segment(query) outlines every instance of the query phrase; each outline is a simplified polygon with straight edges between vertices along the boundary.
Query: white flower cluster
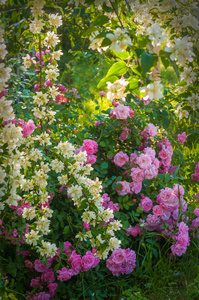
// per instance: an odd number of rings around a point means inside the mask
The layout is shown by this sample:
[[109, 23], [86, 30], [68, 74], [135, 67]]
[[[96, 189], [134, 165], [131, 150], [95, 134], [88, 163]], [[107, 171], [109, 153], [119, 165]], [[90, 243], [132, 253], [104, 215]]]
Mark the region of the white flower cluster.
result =
[[[72, 199], [75, 205], [79, 207], [84, 203], [86, 203], [86, 207], [82, 215], [82, 221], [90, 224], [91, 226], [96, 227], [100, 223], [104, 224], [112, 218], [114, 218], [113, 211], [109, 209], [105, 209], [102, 205], [104, 199], [101, 197], [102, 187], [101, 183], [98, 178], [91, 180], [88, 176], [92, 170], [91, 165], [87, 164], [83, 164], [87, 161], [87, 156], [86, 152], [81, 152], [75, 155], [75, 150], [73, 145], [68, 142], [60, 142], [55, 149], [56, 149], [58, 153], [64, 156], [65, 160], [65, 165], [68, 165], [66, 170], [67, 174], [63, 174], [57, 178], [60, 184], [65, 184], [69, 182], [73, 177], [73, 182], [70, 186], [67, 193]], [[101, 236], [103, 238], [104, 237], [103, 243], [107, 243], [107, 247], [104, 252], [100, 254], [103, 258], [107, 257], [109, 250], [115, 249], [111, 243], [105, 240], [105, 235], [109, 234], [110, 238], [116, 239], [114, 232], [120, 229], [122, 225], [119, 221], [114, 221], [109, 224], [103, 228], [104, 232]], [[92, 246], [99, 246], [99, 240], [92, 235], [92, 230], [85, 233], [79, 233], [76, 237], [82, 240], [91, 239]], [[57, 173], [57, 167], [62, 162], [57, 159], [53, 161], [54, 169]], [[119, 240], [115, 246], [116, 248], [120, 244]], [[63, 170], [59, 170], [60, 172]]]

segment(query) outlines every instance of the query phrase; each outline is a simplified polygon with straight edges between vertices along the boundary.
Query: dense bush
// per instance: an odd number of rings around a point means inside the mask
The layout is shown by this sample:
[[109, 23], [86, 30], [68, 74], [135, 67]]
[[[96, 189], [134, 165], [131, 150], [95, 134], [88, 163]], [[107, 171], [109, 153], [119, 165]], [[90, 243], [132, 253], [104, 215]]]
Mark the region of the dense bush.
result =
[[[18, 1], [19, 11], [12, 16], [10, 6], [16, 7], [12, 1], [1, 1], [4, 24], [0, 32], [0, 77], [1, 126], [0, 193], [1, 282], [0, 290], [2, 299], [148, 299], [147, 289], [151, 289], [156, 297], [163, 299], [164, 290], [154, 291], [155, 283], [159, 286], [164, 281], [169, 287], [180, 270], [182, 277], [187, 271], [187, 280], [191, 283], [192, 299], [197, 299], [198, 289], [197, 267], [193, 263], [198, 261], [198, 226], [199, 222], [198, 193], [199, 170], [198, 135], [198, 68], [197, 19], [192, 15], [197, 6], [193, 1], [186, 5], [178, 1], [155, 1], [151, 3], [143, 1], [62, 1], [58, 3], [36, 0], [27, 2]], [[16, 50], [11, 49], [16, 40], [11, 39], [14, 34], [10, 29], [6, 40], [6, 24], [13, 24], [21, 38]], [[188, 259], [193, 273], [188, 277]], [[188, 289], [182, 291], [184, 298], [190, 293]], [[163, 281], [158, 282], [157, 273], [163, 276]], [[182, 294], [175, 293], [176, 299], [182, 299]], [[162, 274], [164, 267], [167, 271], [168, 278]], [[169, 288], [166, 297], [174, 291]], [[187, 269], [182, 265], [183, 258], [186, 263]], [[4, 42], [8, 43], [8, 53]], [[149, 278], [153, 271], [153, 280]]]

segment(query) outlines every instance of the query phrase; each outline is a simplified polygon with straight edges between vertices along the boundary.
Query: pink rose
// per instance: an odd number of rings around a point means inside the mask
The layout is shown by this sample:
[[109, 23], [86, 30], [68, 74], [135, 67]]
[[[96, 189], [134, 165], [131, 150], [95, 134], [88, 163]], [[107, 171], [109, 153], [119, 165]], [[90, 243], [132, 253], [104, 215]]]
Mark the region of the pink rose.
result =
[[47, 263], [43, 263], [42, 265], [42, 261], [38, 259], [36, 261], [35, 259], [34, 266], [35, 270], [38, 272], [43, 272], [49, 269], [51, 265], [53, 260], [52, 258], [48, 258]]
[[149, 212], [151, 209], [153, 205], [153, 203], [151, 199], [147, 197], [143, 197], [141, 200], [140, 204], [138, 205], [142, 207], [143, 207], [144, 212]]
[[149, 180], [153, 178], [156, 178], [158, 174], [158, 169], [154, 166], [156, 165], [152, 165], [144, 171], [144, 178]]
[[196, 209], [192, 212], [195, 214], [198, 216], [199, 216], [199, 208], [194, 208]]
[[163, 210], [161, 206], [159, 205], [157, 205], [153, 207], [153, 214], [157, 216], [161, 216], [163, 214]]
[[97, 152], [98, 150], [98, 146], [97, 142], [93, 141], [95, 140], [88, 139], [86, 140], [84, 140], [83, 144], [82, 151], [86, 151], [88, 155], [91, 155]]
[[127, 139], [128, 137], [128, 133], [130, 130], [126, 127], [124, 127], [122, 133], [120, 135], [119, 140], [123, 140], [122, 141]]
[[120, 152], [116, 154], [113, 161], [114, 161], [115, 165], [116, 165], [120, 167], [121, 167], [125, 166], [126, 162], [130, 161], [129, 160], [129, 159], [128, 155], [124, 153], [121, 151]]
[[22, 131], [23, 137], [26, 137], [33, 133], [35, 129], [35, 125], [33, 121], [34, 120], [30, 120], [26, 123], [25, 121], [24, 124], [20, 124], [19, 122], [19, 127], [20, 125], [23, 129]]
[[149, 231], [153, 231], [157, 229], [159, 225], [160, 221], [160, 218], [159, 217], [155, 215], [149, 214], [146, 221], [146, 226], [148, 230]]
[[[117, 184], [117, 186], [116, 190], [119, 195], [123, 196], [129, 193], [130, 191], [130, 183], [129, 183], [126, 181], [119, 181], [115, 183]], [[118, 187], [118, 184], [122, 185], [121, 186], [121, 188]]]
[[179, 134], [177, 135], [178, 139], [178, 142], [182, 144], [186, 141], [187, 137], [185, 132], [181, 133], [183, 134]]
[[47, 282], [51, 282], [55, 281], [55, 277], [54, 274], [53, 269], [49, 269], [43, 272], [41, 277], [42, 281], [46, 282], [49, 281]]
[[160, 203], [158, 202], [159, 204], [163, 205], [167, 207], [171, 207], [172, 208], [178, 205], [179, 204], [179, 200], [177, 196], [175, 195], [174, 191], [170, 188], [166, 187], [165, 190], [161, 189], [161, 190], [158, 196], [159, 196], [157, 200], [157, 201], [160, 201]]
[[39, 285], [40, 281], [40, 277], [35, 278], [31, 279], [31, 281], [30, 286], [34, 288], [38, 285]]
[[152, 163], [155, 159], [155, 156], [156, 154], [155, 150], [149, 147], [148, 147], [144, 149], [144, 153], [149, 155], [151, 157]]
[[148, 126], [148, 132], [150, 137], [154, 137], [157, 133], [157, 129], [156, 126], [151, 123], [149, 123]]
[[181, 243], [176, 243], [176, 244], [171, 246], [171, 250], [174, 256], [175, 254], [179, 256], [180, 256], [186, 252], [187, 247], [183, 245], [179, 244]]
[[131, 118], [135, 116], [134, 111], [133, 112], [132, 108], [129, 107], [129, 117]]
[[51, 297], [54, 298], [56, 293], [56, 289], [58, 285], [56, 284], [58, 283], [50, 283], [48, 286], [48, 287], [50, 294]]
[[73, 275], [73, 270], [71, 269], [68, 270], [67, 268], [62, 268], [62, 269], [57, 271], [57, 273], [60, 275], [56, 278], [61, 281], [61, 282], [69, 280]]
[[87, 155], [87, 159], [85, 163], [86, 164], [91, 164], [91, 165], [95, 163], [96, 162], [97, 156], [95, 155]]
[[137, 194], [142, 190], [142, 182], [132, 182], [131, 184], [131, 188], [134, 193]]
[[117, 119], [127, 120], [126, 119], [128, 118], [129, 114], [129, 107], [127, 106], [125, 106], [122, 104], [114, 108], [114, 112], [115, 114]]
[[91, 268], [92, 268], [95, 262], [95, 258], [92, 252], [88, 251], [87, 251], [85, 255], [82, 257], [81, 264], [81, 269], [83, 272], [87, 271]]
[[199, 181], [199, 173], [195, 173], [191, 175], [192, 180]]
[[136, 159], [136, 163], [140, 166], [141, 169], [146, 169], [150, 167], [152, 162], [151, 157], [147, 154], [142, 154], [144, 153], [140, 154], [140, 156]]

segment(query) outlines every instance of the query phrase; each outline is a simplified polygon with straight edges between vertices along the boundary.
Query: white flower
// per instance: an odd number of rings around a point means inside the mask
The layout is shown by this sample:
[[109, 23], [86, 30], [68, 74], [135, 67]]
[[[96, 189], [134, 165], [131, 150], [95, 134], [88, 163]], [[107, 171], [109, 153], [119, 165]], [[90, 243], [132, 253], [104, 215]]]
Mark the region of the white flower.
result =
[[192, 96], [187, 98], [187, 100], [193, 110], [195, 110], [197, 108], [198, 110], [199, 106], [199, 95], [197, 95], [193, 93], [192, 92]]
[[114, 83], [108, 82], [107, 83], [107, 90], [108, 88], [107, 99], [109, 99], [111, 101], [115, 100], [113, 99], [119, 100], [123, 100], [124, 102], [127, 94], [128, 93], [124, 93], [125, 90], [127, 85], [130, 83], [123, 78], [118, 80], [117, 79]]
[[60, 50], [56, 51], [55, 50], [52, 54], [52, 58], [56, 60], [60, 60], [61, 55], [63, 55], [63, 52]]
[[81, 197], [83, 193], [82, 192], [82, 187], [78, 185], [72, 185], [68, 190], [68, 195], [72, 197], [73, 198], [79, 198]]
[[34, 246], [37, 245], [37, 241], [39, 240], [40, 236], [38, 233], [40, 232], [32, 230], [28, 233], [26, 235], [25, 233], [26, 242], [29, 244]]
[[87, 159], [87, 152], [85, 151], [80, 151], [79, 153], [74, 156], [77, 162], [85, 162]]
[[10, 100], [5, 100], [5, 97], [1, 97], [0, 100], [0, 118], [3, 118], [3, 121], [14, 119], [15, 117], [12, 106], [12, 101]]
[[142, 87], [140, 90], [140, 91], [145, 93], [145, 95], [143, 97], [144, 100], [150, 99], [151, 100], [157, 100], [163, 97], [163, 92], [162, 94], [161, 90], [163, 87], [164, 86], [160, 84], [158, 80], [157, 82], [152, 83], [148, 85], [146, 86], [148, 87]]
[[111, 41], [110, 50], [115, 50], [117, 54], [118, 53], [121, 52], [125, 49], [127, 45], [132, 45], [132, 42], [129, 36], [127, 35], [126, 30], [119, 28], [117, 28], [114, 33], [109, 33], [106, 35], [106, 39], [107, 38]]
[[51, 25], [56, 27], [57, 28], [62, 25], [62, 17], [60, 15], [56, 14], [49, 14], [49, 21]]
[[36, 18], [36, 15], [40, 16], [45, 12], [41, 9], [43, 9], [45, 2], [41, 0], [34, 0], [34, 5], [35, 6], [31, 7], [31, 12], [34, 18], [35, 16]]
[[46, 80], [51, 80], [49, 81], [56, 80], [59, 75], [59, 69], [55, 66], [51, 66], [51, 68], [46, 70], [45, 73], [47, 74], [46, 76]]
[[73, 145], [67, 141], [65, 142], [60, 142], [57, 147], [56, 147], [58, 151], [57, 152], [62, 154], [65, 157], [69, 158], [73, 156], [75, 149]]
[[48, 94], [44, 94], [41, 92], [39, 92], [37, 91], [35, 96], [33, 96], [34, 102], [34, 104], [38, 105], [39, 107], [42, 106], [43, 106], [48, 103], [49, 99], [48, 98]]
[[36, 216], [36, 212], [34, 207], [26, 208], [26, 206], [23, 210], [23, 216], [22, 214], [23, 218], [30, 220], [34, 219]]
[[114, 237], [111, 237], [109, 241], [109, 246], [111, 250], [119, 248], [121, 243], [121, 240], [118, 239]]
[[56, 160], [51, 161], [51, 165], [52, 169], [57, 173], [61, 173], [59, 172], [63, 171], [64, 167], [64, 163], [60, 161], [57, 160], [59, 159], [54, 159]]
[[41, 243], [42, 243], [42, 247], [38, 247], [38, 250], [42, 257], [43, 256], [52, 257], [56, 254], [58, 249], [57, 248], [55, 244], [52, 244], [48, 242], [46, 242], [42, 240]]
[[6, 176], [5, 170], [0, 167], [0, 184], [4, 183], [4, 179]]
[[155, 46], [160, 46], [164, 41], [167, 36], [164, 34], [163, 33], [163, 29], [159, 26], [162, 24], [156, 23], [151, 26], [152, 27], [147, 28], [147, 33], [149, 34], [149, 38], [152, 40], [152, 44], [155, 48]]
[[45, 217], [47, 216], [43, 216], [36, 222], [35, 222], [36, 224], [36, 228], [37, 230], [42, 232], [44, 234], [48, 234], [50, 232], [49, 227], [50, 225], [50, 221]]
[[60, 41], [58, 36], [56, 35], [54, 31], [49, 31], [47, 32], [47, 36], [44, 40], [43, 43], [47, 48], [51, 48], [56, 46]]
[[37, 19], [33, 19], [35, 20], [32, 20], [29, 26], [31, 32], [35, 34], [40, 34], [42, 29], [43, 29], [44, 25], [45, 24], [41, 21], [43, 20]]
[[6, 49], [6, 45], [4, 44], [0, 44], [0, 59], [4, 59], [5, 57], [8, 52]]
[[59, 175], [58, 180], [61, 186], [62, 185], [66, 185], [68, 183], [68, 179], [67, 175], [62, 175], [64, 176], [60, 176]]

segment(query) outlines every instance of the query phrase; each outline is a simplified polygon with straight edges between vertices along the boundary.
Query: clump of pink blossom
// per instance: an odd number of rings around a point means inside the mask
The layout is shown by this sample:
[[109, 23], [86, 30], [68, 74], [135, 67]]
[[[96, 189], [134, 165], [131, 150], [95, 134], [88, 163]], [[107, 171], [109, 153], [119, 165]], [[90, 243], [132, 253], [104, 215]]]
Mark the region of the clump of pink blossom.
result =
[[[123, 196], [129, 193], [130, 193], [130, 183], [126, 181], [120, 181], [116, 182], [117, 186], [116, 190], [119, 195]], [[121, 187], [118, 186], [120, 183]]]
[[116, 165], [120, 167], [124, 167], [125, 166], [128, 161], [129, 163], [129, 158], [127, 154], [126, 154], [121, 151], [119, 152], [114, 156], [114, 160], [113, 161], [115, 164]]
[[149, 212], [152, 208], [153, 207], [153, 203], [151, 199], [149, 197], [145, 197], [142, 193], [141, 197], [142, 196], [141, 202], [140, 202], [139, 206], [143, 207], [143, 211], [145, 212]]
[[173, 153], [173, 148], [168, 139], [164, 139], [163, 141], [157, 143], [157, 147], [158, 146], [160, 151], [159, 152], [160, 164], [161, 170], [159, 172], [164, 174], [169, 171], [171, 164], [171, 160]]
[[131, 118], [135, 116], [134, 111], [128, 106], [122, 105], [124, 104], [120, 104], [118, 105], [113, 109], [112, 109], [110, 114], [111, 116], [111, 118], [116, 117], [116, 118], [121, 120], [125, 120], [129, 117]]
[[121, 274], [130, 274], [135, 269], [136, 265], [136, 253], [128, 248], [128, 249], [114, 249], [110, 257], [107, 259], [106, 264], [107, 268], [111, 271], [114, 276], [118, 276]]
[[195, 169], [195, 173], [191, 175], [191, 178], [196, 181], [199, 181], [199, 161], [196, 165]]
[[177, 223], [178, 231], [177, 235], [174, 236], [174, 245], [171, 246], [171, 250], [173, 255], [175, 255], [180, 256], [186, 252], [187, 248], [189, 245], [190, 238], [189, 237], [189, 227], [183, 222]]
[[185, 132], [181, 133], [183, 134], [179, 134], [177, 135], [178, 141], [181, 145], [182, 144], [186, 141], [187, 137]]

